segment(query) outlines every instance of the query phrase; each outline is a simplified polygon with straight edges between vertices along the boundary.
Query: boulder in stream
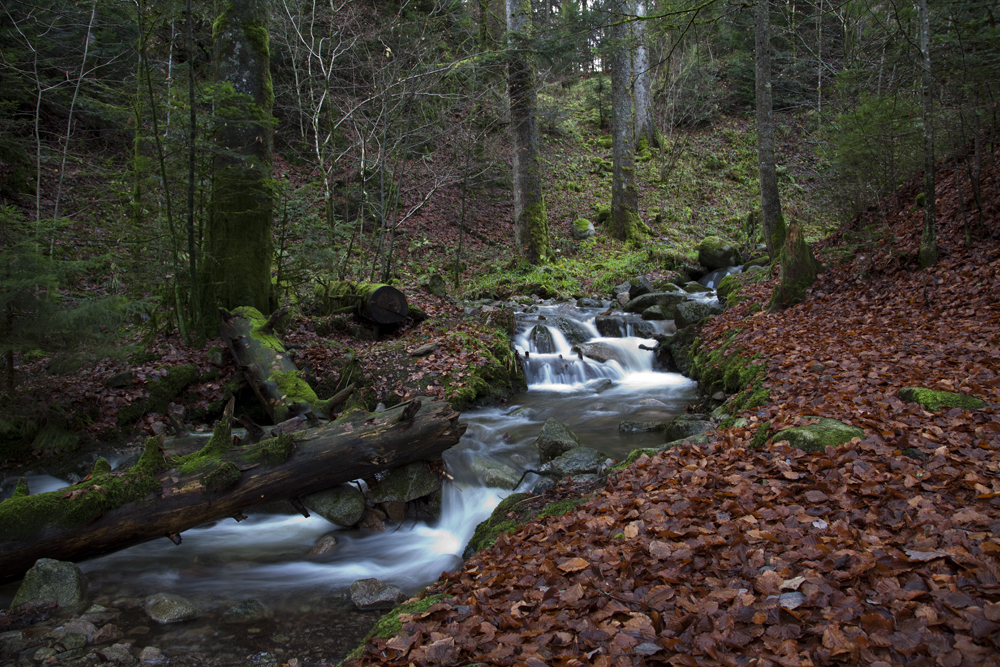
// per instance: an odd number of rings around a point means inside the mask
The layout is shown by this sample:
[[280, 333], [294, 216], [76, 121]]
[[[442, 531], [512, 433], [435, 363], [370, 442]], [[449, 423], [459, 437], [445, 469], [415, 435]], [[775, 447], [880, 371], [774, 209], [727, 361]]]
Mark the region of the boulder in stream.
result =
[[654, 288], [652, 284], [645, 275], [640, 275], [630, 280], [629, 296], [631, 300], [639, 296], [653, 292]]
[[353, 604], [360, 610], [390, 610], [407, 599], [408, 595], [398, 587], [384, 583], [375, 578], [369, 578], [356, 581], [350, 585], [350, 598]]
[[618, 427], [619, 432], [626, 433], [645, 433], [659, 431], [663, 431], [667, 425], [662, 422], [654, 421], [621, 421]]
[[642, 311], [642, 319], [649, 321], [649, 320], [658, 321], [674, 319], [674, 311], [677, 307], [666, 307], [659, 305], [654, 305]]
[[622, 348], [604, 342], [594, 341], [579, 344], [573, 347], [573, 351], [583, 355], [597, 362], [602, 363], [612, 360], [616, 361], [624, 367], [626, 367], [628, 363]]
[[378, 504], [392, 501], [407, 502], [433, 493], [439, 489], [441, 484], [440, 479], [430, 468], [426, 462], [417, 461], [406, 465], [390, 469], [379, 481], [368, 490], [368, 499], [371, 503]]
[[658, 306], [669, 307], [681, 303], [687, 299], [687, 295], [682, 291], [675, 292], [655, 292], [639, 296], [630, 300], [624, 307], [624, 311], [632, 313], [640, 313], [653, 306]]
[[320, 537], [306, 555], [307, 558], [313, 558], [322, 557], [334, 552], [337, 545], [337, 537], [335, 533], [329, 532]]
[[678, 440], [682, 440], [691, 436], [702, 434], [712, 429], [712, 422], [708, 419], [700, 415], [685, 414], [677, 417], [670, 421], [666, 426], [664, 430], [665, 438], [666, 442], [672, 442]]
[[626, 331], [624, 319], [619, 316], [599, 316], [595, 318], [595, 326], [602, 337], [613, 337], [617, 338], [624, 337]]
[[302, 497], [302, 502], [308, 509], [334, 524], [344, 527], [352, 526], [360, 520], [365, 508], [365, 498], [361, 491], [355, 486], [351, 484], [342, 484], [330, 489]]
[[550, 417], [544, 424], [540, 434], [534, 444], [538, 449], [542, 462], [549, 461], [572, 449], [580, 447], [579, 439], [572, 430], [559, 420]]
[[710, 317], [722, 313], [722, 308], [716, 303], [711, 303], [696, 301], [686, 301], [677, 305], [675, 319], [678, 328], [682, 328], [696, 323], [706, 317]]
[[28, 602], [37, 603], [55, 601], [61, 607], [72, 607], [81, 603], [86, 595], [87, 587], [87, 580], [80, 568], [74, 563], [45, 558], [41, 558], [27, 572], [11, 604], [12, 608]]
[[698, 248], [698, 263], [712, 270], [742, 264], [742, 257], [737, 247], [714, 236], [710, 236], [703, 239]]
[[158, 624], [167, 624], [185, 621], [199, 617], [201, 613], [194, 604], [182, 596], [169, 593], [158, 593], [147, 598], [144, 604], [144, 609], [147, 616]]
[[570, 344], [584, 342], [590, 339], [592, 335], [584, 325], [577, 321], [563, 316], [557, 316], [546, 319], [546, 324], [559, 330]]
[[528, 336], [530, 341], [536, 352], [544, 354], [554, 353], [557, 349], [551, 332], [546, 325], [539, 324], [533, 327], [530, 331]]
[[484, 486], [512, 490], [516, 487], [521, 477], [520, 473], [512, 467], [503, 463], [491, 459], [477, 458], [471, 464], [472, 471]]
[[546, 472], [554, 472], [566, 476], [577, 476], [587, 474], [599, 474], [605, 468], [609, 458], [607, 454], [587, 447], [577, 447], [564, 453], [541, 466], [539, 471]]

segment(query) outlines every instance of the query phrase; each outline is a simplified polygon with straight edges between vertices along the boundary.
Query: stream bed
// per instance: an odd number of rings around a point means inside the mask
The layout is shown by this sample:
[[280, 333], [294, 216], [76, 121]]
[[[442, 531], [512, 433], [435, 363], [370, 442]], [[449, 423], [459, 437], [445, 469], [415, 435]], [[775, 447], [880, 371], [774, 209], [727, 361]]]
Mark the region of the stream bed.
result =
[[[406, 521], [377, 534], [338, 529], [322, 518], [288, 514], [254, 514], [240, 523], [227, 519], [184, 532], [179, 546], [164, 538], [79, 564], [89, 579], [88, 603], [105, 607], [103, 623], [113, 623], [119, 635], [113, 641], [130, 643], [134, 654], [146, 646], [159, 648], [171, 664], [212, 665], [243, 664], [278, 665], [333, 665], [357, 644], [383, 612], [358, 612], [351, 604], [347, 590], [353, 581], [373, 577], [413, 594], [463, 563], [461, 555], [476, 527], [511, 490], [485, 487], [476, 476], [476, 459], [490, 459], [520, 471], [539, 467], [539, 456], [533, 444], [547, 418], [556, 418], [572, 428], [583, 445], [619, 460], [634, 448], [662, 444], [662, 432], [632, 433], [619, 431], [620, 422], [665, 422], [682, 412], [695, 396], [697, 383], [680, 375], [653, 370], [653, 354], [639, 345], [654, 346], [656, 341], [634, 334], [671, 333], [670, 322], [625, 325], [611, 337], [600, 336], [594, 320], [604, 309], [542, 303], [519, 313], [515, 346], [523, 359], [529, 388], [500, 405], [464, 412], [461, 419], [469, 426], [460, 443], [443, 455], [454, 480], [444, 485], [441, 518], [433, 523]], [[147, 596], [161, 592], [179, 594], [191, 600], [203, 614], [196, 620], [160, 626], [146, 617], [140, 605]], [[222, 614], [235, 604], [250, 599], [260, 601], [269, 612], [266, 619], [247, 624], [225, 624]], [[336, 529], [337, 548], [323, 560], [305, 558], [318, 538]], [[69, 616], [61, 615], [28, 629], [29, 638], [52, 630]], [[575, 352], [569, 338], [593, 347], [605, 361], [599, 362]], [[9, 606], [18, 584], [0, 586], [0, 607]], [[58, 488], [59, 480], [32, 480], [33, 492]], [[518, 490], [529, 490], [539, 478], [529, 473]]]

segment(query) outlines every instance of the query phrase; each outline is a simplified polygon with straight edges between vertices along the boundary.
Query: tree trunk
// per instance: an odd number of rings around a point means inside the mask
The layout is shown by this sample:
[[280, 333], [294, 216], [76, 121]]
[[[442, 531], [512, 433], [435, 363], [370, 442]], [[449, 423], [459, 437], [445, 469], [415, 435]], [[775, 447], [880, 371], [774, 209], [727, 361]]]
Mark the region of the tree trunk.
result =
[[273, 245], [271, 234], [273, 196], [270, 188], [272, 153], [272, 116], [273, 92], [269, 69], [268, 6], [264, 0], [231, 0], [214, 25], [216, 81], [231, 85], [233, 93], [218, 102], [217, 111], [226, 119], [217, 135], [218, 154], [216, 159], [207, 263], [207, 310], [213, 297], [217, 305], [230, 309], [241, 306], [249, 306], [268, 313], [274, 308], [271, 280]]
[[[636, 41], [634, 67], [635, 132], [636, 142], [641, 143], [642, 139], [646, 139], [649, 148], [658, 147], [656, 133], [651, 113], [650, 92], [650, 68], [646, 43], [645, 26], [645, 21], [639, 21], [634, 24], [634, 29]], [[643, 18], [646, 14], [646, 2], [639, 1], [636, 7], [638, 16]]]
[[809, 245], [805, 240], [803, 232], [797, 222], [793, 221], [789, 228], [786, 242], [780, 251], [780, 280], [773, 292], [769, 307], [770, 313], [782, 310], [805, 300], [807, 288], [815, 282], [818, 273], [822, 271], [822, 266], [815, 258]]
[[625, 17], [632, 12], [630, 2], [620, 0], [617, 4], [611, 34], [612, 39], [610, 59], [612, 86], [612, 118], [613, 162], [611, 220], [611, 235], [623, 242], [636, 242], [640, 240], [642, 224], [638, 211], [638, 194], [634, 167], [635, 127], [632, 62], [634, 47], [630, 24], [624, 22]]
[[532, 264], [543, 264], [553, 259], [548, 223], [542, 194], [539, 140], [536, 116], [537, 96], [535, 66], [531, 43], [532, 31], [530, 0], [506, 0], [509, 56], [508, 65], [508, 77], [513, 148], [513, 175], [515, 234], [515, 242], [523, 257]]
[[322, 401], [301, 376], [301, 372], [291, 359], [280, 340], [273, 332], [273, 322], [282, 316], [284, 311], [277, 311], [269, 319], [253, 308], [241, 307], [232, 312], [220, 309], [222, 320], [220, 332], [234, 358], [275, 425], [295, 416], [328, 417], [328, 401]]
[[919, 6], [920, 22], [920, 44], [923, 58], [922, 71], [923, 141], [924, 165], [924, 222], [919, 253], [919, 260], [922, 267], [926, 268], [936, 263], [938, 252], [936, 241], [935, 163], [933, 125], [933, 82], [931, 68], [929, 14], [927, 0], [920, 0]]
[[228, 416], [221, 421], [210, 442], [201, 450], [185, 457], [166, 460], [159, 441], [150, 438], [140, 461], [128, 471], [112, 471], [104, 459], [97, 461], [92, 477], [69, 488], [32, 496], [18, 495], [0, 503], [0, 581], [18, 578], [41, 557], [63, 560], [84, 560], [166, 535], [178, 543], [181, 532], [207, 522], [228, 517], [242, 518], [242, 512], [257, 504], [295, 498], [419, 460], [434, 460], [459, 440], [466, 427], [456, 421], [460, 415], [443, 402], [423, 402], [415, 412], [412, 400], [375, 415], [358, 410], [321, 428], [286, 435], [245, 446], [233, 446]]
[[784, 244], [786, 229], [782, 214], [777, 184], [774, 149], [774, 126], [772, 106], [769, 33], [769, 0], [758, 0], [755, 25], [756, 104], [758, 160], [762, 218], [765, 241], [769, 257], [773, 260], [781, 250]]

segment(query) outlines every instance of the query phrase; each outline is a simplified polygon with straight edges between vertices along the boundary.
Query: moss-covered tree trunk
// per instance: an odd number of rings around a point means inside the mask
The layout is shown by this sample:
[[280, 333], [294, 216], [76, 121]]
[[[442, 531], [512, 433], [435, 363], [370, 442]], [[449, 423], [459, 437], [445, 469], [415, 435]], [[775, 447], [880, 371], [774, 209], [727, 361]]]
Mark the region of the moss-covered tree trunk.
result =
[[755, 28], [756, 107], [758, 162], [763, 231], [769, 257], [773, 260], [783, 248], [786, 231], [778, 192], [774, 146], [774, 128], [770, 63], [770, 47], [769, 0], [759, 0], [756, 11]]
[[508, 80], [511, 116], [511, 130], [514, 150], [513, 165], [514, 212], [515, 220], [515, 241], [523, 257], [533, 264], [546, 263], [553, 258], [541, 182], [540, 143], [536, 115], [537, 95], [535, 65], [531, 41], [532, 29], [530, 0], [506, 0], [509, 56], [508, 63]]
[[263, 0], [225, 0], [222, 12], [213, 26], [215, 76], [218, 83], [231, 85], [232, 94], [226, 95], [217, 103], [216, 112], [223, 120], [216, 136], [217, 154], [215, 158], [211, 216], [206, 263], [206, 309], [214, 304], [230, 309], [241, 306], [250, 306], [269, 313], [274, 307], [271, 278], [273, 247], [271, 233], [273, 194], [271, 187], [273, 93], [269, 65], [268, 4]]
[[328, 412], [328, 401], [322, 401], [302, 377], [302, 372], [291, 359], [280, 340], [274, 333], [268, 319], [252, 307], [241, 307], [232, 312], [222, 309], [221, 335], [268, 414], [276, 424], [296, 416], [326, 417]]
[[801, 302], [805, 300], [807, 288], [815, 282], [818, 273], [822, 270], [822, 266], [815, 258], [809, 245], [805, 240], [803, 232], [797, 222], [793, 221], [789, 228], [785, 244], [780, 251], [780, 279], [773, 292], [769, 307], [769, 312], [776, 312]]
[[[645, 138], [650, 149], [657, 146], [657, 139], [652, 114], [650, 95], [650, 67], [647, 47], [644, 21], [637, 21], [632, 28], [635, 32], [636, 43], [634, 63], [635, 134], [637, 146]], [[643, 18], [646, 14], [646, 3], [640, 0], [636, 5], [636, 15]]]
[[634, 166], [635, 130], [633, 75], [633, 63], [634, 40], [630, 23], [624, 22], [628, 15], [633, 14], [631, 1], [619, 0], [615, 5], [611, 37], [610, 56], [612, 87], [612, 118], [613, 164], [610, 232], [612, 236], [627, 243], [641, 240], [642, 223], [638, 211], [638, 193]]
[[16, 495], [0, 504], [0, 581], [18, 578], [41, 557], [63, 560], [80, 560], [118, 550], [147, 540], [168, 536], [177, 541], [181, 532], [213, 520], [235, 517], [257, 504], [292, 499], [419, 460], [434, 460], [459, 441], [465, 427], [447, 403], [425, 401], [414, 411], [414, 402], [406, 402], [377, 415], [357, 410], [326, 426], [242, 446], [234, 446], [228, 418], [223, 418], [210, 441], [202, 450], [181, 458], [167, 458], [157, 440], [151, 438], [140, 461], [129, 470], [113, 472], [105, 459], [99, 459], [90, 478], [66, 489], [32, 496]]

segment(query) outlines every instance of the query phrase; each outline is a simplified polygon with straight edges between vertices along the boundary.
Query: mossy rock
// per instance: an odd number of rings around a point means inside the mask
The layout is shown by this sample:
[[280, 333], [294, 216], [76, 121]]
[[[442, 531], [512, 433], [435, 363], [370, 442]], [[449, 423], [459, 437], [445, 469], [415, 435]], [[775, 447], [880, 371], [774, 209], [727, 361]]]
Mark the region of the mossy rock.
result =
[[905, 387], [898, 392], [898, 396], [905, 401], [918, 403], [929, 411], [936, 411], [948, 407], [961, 408], [972, 410], [984, 408], [987, 404], [983, 401], [973, 396], [918, 387]]
[[664, 430], [665, 442], [671, 442], [681, 440], [708, 432], [713, 428], [711, 422], [702, 416], [685, 414], [677, 417], [667, 424]]
[[817, 418], [819, 423], [785, 430], [778, 433], [772, 439], [773, 443], [786, 442], [792, 447], [808, 452], [823, 452], [827, 446], [836, 447], [850, 441], [856, 437], [863, 438], [865, 433], [862, 429], [849, 426], [835, 419]]
[[737, 247], [714, 236], [710, 236], [703, 239], [698, 247], [698, 260], [700, 264], [712, 270], [724, 268], [741, 264], [742, 257]]
[[360, 657], [368, 640], [374, 637], [391, 638], [402, 630], [402, 623], [399, 618], [401, 614], [418, 614], [426, 611], [444, 599], [442, 593], [421, 598], [410, 599], [394, 608], [379, 620], [358, 647], [352, 650], [340, 664], [345, 664]]
[[475, 532], [463, 554], [463, 558], [468, 559], [480, 551], [493, 545], [500, 534], [513, 532], [519, 527], [534, 518], [561, 516], [574, 509], [587, 498], [566, 498], [549, 504], [537, 511], [532, 510], [525, 501], [533, 497], [531, 493], [516, 493], [508, 496], [495, 508], [490, 517], [477, 526]]
[[730, 274], [723, 278], [716, 289], [717, 296], [720, 301], [725, 301], [732, 294], [734, 294], [740, 290], [742, 285], [736, 274]]
[[589, 220], [585, 218], [577, 218], [572, 224], [572, 236], [574, 239], [581, 240], [595, 236], [596, 232], [594, 224]]

